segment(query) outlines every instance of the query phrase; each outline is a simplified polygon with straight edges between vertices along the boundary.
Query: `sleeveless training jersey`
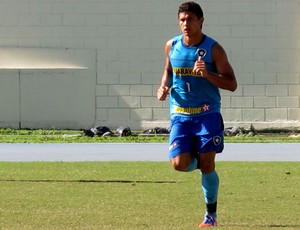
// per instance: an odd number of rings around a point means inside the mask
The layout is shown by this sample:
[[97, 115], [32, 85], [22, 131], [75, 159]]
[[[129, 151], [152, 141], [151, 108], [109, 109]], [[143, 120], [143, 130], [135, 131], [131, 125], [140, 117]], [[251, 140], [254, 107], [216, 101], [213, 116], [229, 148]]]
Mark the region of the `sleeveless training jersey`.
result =
[[209, 81], [202, 77], [192, 73], [195, 61], [196, 61], [200, 55], [205, 62], [207, 70], [211, 72], [216, 72], [216, 69], [212, 61], [212, 48], [216, 41], [205, 35], [199, 45], [191, 46], [186, 46], [183, 42], [183, 35], [180, 35], [173, 38], [172, 46], [169, 55], [170, 61], [172, 68], [172, 86], [170, 94], [170, 108], [171, 118], [178, 116], [200, 116], [212, 113], [220, 112], [220, 103], [221, 99], [220, 95], [219, 88], [210, 83]]

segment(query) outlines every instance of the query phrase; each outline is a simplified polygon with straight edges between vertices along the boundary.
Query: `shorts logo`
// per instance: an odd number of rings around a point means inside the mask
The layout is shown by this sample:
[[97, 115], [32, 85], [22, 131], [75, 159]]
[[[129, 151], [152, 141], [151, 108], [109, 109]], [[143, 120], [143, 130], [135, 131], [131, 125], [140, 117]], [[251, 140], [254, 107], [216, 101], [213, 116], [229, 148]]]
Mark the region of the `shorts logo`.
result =
[[213, 139], [214, 146], [215, 145], [219, 145], [221, 142], [221, 137], [217, 136], [216, 135]]
[[173, 144], [169, 146], [169, 150], [171, 150], [178, 145], [177, 144], [176, 142], [174, 143]]

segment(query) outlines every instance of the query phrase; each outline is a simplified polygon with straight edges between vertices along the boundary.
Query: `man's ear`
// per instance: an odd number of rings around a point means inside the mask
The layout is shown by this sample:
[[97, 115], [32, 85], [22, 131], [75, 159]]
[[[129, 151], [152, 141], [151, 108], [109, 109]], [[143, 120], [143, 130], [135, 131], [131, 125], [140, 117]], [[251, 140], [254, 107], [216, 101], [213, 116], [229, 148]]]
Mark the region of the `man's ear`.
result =
[[200, 25], [201, 23], [201, 28], [204, 22], [204, 17], [201, 17], [199, 20]]

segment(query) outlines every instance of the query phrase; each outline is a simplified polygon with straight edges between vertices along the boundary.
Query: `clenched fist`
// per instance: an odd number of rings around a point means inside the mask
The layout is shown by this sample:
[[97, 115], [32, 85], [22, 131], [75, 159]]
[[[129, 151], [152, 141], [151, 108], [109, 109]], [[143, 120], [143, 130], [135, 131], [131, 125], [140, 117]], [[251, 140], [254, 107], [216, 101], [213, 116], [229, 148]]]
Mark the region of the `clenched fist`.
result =
[[169, 88], [166, 86], [160, 86], [160, 87], [157, 91], [157, 97], [158, 99], [163, 101], [164, 100], [165, 100], [169, 92]]
[[203, 74], [207, 72], [206, 68], [206, 64], [205, 63], [200, 56], [197, 61], [196, 61], [194, 65], [193, 72], [195, 74], [203, 77], [205, 75]]

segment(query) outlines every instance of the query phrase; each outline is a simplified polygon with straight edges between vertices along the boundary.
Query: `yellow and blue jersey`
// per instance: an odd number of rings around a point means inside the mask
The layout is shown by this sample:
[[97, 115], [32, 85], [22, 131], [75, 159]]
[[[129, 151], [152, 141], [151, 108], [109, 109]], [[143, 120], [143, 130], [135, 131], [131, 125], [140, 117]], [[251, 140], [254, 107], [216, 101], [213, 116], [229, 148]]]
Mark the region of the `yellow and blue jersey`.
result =
[[170, 61], [172, 68], [172, 87], [170, 93], [170, 108], [171, 118], [178, 116], [201, 116], [205, 114], [220, 112], [220, 108], [221, 96], [218, 88], [203, 77], [192, 73], [195, 61], [197, 61], [200, 55], [205, 62], [208, 71], [216, 73], [216, 69], [212, 60], [212, 48], [216, 43], [216, 41], [205, 34], [200, 44], [193, 46], [186, 46], [183, 42], [183, 35], [180, 35], [173, 38], [172, 46], [169, 55]]

